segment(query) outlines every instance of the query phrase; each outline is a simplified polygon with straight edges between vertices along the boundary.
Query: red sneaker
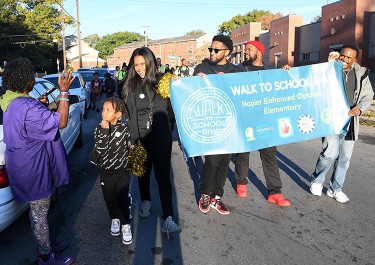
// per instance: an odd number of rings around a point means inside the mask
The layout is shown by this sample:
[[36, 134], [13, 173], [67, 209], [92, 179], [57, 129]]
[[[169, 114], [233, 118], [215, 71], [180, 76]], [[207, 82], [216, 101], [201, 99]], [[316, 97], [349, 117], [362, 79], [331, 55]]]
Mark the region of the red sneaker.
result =
[[214, 197], [216, 198], [211, 198], [211, 201], [210, 206], [215, 209], [217, 210], [217, 212], [223, 215], [228, 215], [230, 213], [226, 206], [224, 204], [221, 200], [221, 197], [217, 196]]
[[283, 195], [284, 194], [279, 193], [278, 194], [268, 195], [268, 202], [276, 204], [280, 206], [286, 207], [291, 205], [290, 201], [287, 200]]
[[210, 201], [211, 199], [209, 195], [203, 194], [202, 193], [199, 203], [199, 207], [200, 211], [204, 213], [208, 213], [210, 209]]
[[240, 184], [238, 184], [237, 187], [237, 192], [238, 196], [243, 198], [247, 197], [247, 192], [246, 185]]

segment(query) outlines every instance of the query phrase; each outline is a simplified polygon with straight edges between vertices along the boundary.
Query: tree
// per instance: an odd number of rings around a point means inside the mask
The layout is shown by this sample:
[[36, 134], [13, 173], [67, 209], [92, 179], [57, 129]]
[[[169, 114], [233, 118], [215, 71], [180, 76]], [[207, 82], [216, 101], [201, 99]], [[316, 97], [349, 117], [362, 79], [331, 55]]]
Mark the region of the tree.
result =
[[224, 22], [220, 25], [219, 26], [219, 33], [222, 34], [228, 35], [234, 29], [249, 23], [252, 22], [261, 22], [262, 24], [262, 29], [265, 30], [269, 29], [270, 25], [270, 22], [275, 19], [279, 18], [283, 16], [281, 13], [278, 13], [274, 14], [269, 11], [261, 10], [254, 10], [249, 12], [244, 15], [238, 15], [234, 16], [231, 20]]
[[205, 32], [199, 29], [194, 30], [190, 31], [185, 34], [187, 37], [187, 35], [191, 35], [204, 34]]
[[126, 43], [131, 43], [131, 42], [144, 40], [144, 36], [140, 35], [139, 33], [131, 32], [125, 31], [127, 32], [118, 32], [108, 35], [103, 36], [96, 44], [94, 48], [99, 51], [99, 57], [106, 60], [107, 56], [113, 54], [113, 49], [122, 45]]
[[88, 43], [90, 47], [94, 48], [96, 44], [100, 41], [101, 37], [97, 34], [91, 34], [82, 39], [87, 43]]
[[[56, 4], [62, 0], [47, 0], [43, 1], [37, 0], [21, 0], [17, 1], [11, 0], [1, 0], [0, 5], [0, 61], [8, 61], [14, 58], [22, 56], [30, 58], [39, 69], [45, 69], [54, 65], [57, 57], [57, 47], [53, 40], [56, 39], [61, 39], [60, 34], [62, 18]], [[74, 21], [65, 15], [65, 22], [68, 24]]]

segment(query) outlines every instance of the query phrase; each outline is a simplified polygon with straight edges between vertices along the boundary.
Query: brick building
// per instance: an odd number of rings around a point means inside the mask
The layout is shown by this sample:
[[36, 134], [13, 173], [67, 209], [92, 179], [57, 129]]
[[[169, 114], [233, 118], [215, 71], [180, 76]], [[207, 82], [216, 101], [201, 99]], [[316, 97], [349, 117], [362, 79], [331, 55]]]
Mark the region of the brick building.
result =
[[[185, 58], [190, 64], [196, 64], [200, 62], [205, 58], [209, 56], [209, 53], [207, 49], [211, 43], [213, 35], [209, 34], [199, 34], [195, 35], [191, 35], [173, 38], [170, 38], [158, 40], [152, 40], [147, 43], [147, 47], [151, 49], [157, 58], [160, 57], [163, 64], [169, 64], [170, 67], [175, 67], [181, 64], [181, 59]], [[128, 62], [134, 49], [144, 46], [145, 42], [135, 42], [122, 45], [114, 49], [113, 55], [107, 57], [107, 62], [109, 67], [114, 67], [117, 65], [121, 66], [123, 62]]]
[[365, 12], [374, 11], [374, 0], [342, 0], [322, 7], [320, 45], [320, 60], [322, 61], [326, 60], [330, 51], [340, 49], [345, 44], [353, 44], [360, 48], [360, 52], [359, 61], [362, 62], [362, 55], [368, 56], [368, 51], [369, 47], [368, 38], [369, 33], [365, 27]]
[[321, 19], [316, 22], [304, 25], [302, 17], [297, 15], [289, 15], [276, 20], [272, 21], [268, 32], [261, 32], [259, 28], [254, 26], [257, 23], [250, 23], [232, 31], [232, 37], [235, 49], [232, 58], [232, 63], [239, 63], [243, 61], [244, 43], [255, 39], [261, 41], [265, 46], [266, 50], [264, 58], [264, 62], [272, 66], [279, 67], [286, 64], [297, 66], [311, 64], [326, 61], [330, 51], [335, 50], [339, 50], [344, 44], [354, 44], [360, 48], [360, 55], [358, 61], [361, 64], [375, 70], [375, 0], [341, 0], [322, 7]]

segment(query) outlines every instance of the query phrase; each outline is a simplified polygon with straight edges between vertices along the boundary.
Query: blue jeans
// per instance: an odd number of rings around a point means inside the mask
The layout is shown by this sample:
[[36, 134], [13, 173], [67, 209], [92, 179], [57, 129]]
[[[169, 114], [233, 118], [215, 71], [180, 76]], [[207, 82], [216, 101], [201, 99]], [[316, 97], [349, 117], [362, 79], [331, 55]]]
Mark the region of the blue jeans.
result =
[[330, 182], [330, 188], [335, 192], [341, 191], [345, 180], [347, 170], [348, 170], [352, 154], [355, 141], [351, 141], [345, 140], [345, 135], [337, 135], [329, 136], [322, 138], [322, 151], [318, 159], [315, 170], [312, 177], [315, 183], [323, 184], [326, 178], [326, 174], [334, 161], [334, 167]]

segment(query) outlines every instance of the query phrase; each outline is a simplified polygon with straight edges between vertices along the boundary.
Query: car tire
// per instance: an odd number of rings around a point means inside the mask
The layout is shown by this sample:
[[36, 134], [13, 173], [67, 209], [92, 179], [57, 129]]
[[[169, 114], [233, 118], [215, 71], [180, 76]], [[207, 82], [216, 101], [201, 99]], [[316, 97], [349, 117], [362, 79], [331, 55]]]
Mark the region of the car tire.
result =
[[80, 131], [76, 141], [74, 145], [74, 147], [79, 148], [83, 146], [83, 134], [82, 125], [81, 123], [80, 130]]

